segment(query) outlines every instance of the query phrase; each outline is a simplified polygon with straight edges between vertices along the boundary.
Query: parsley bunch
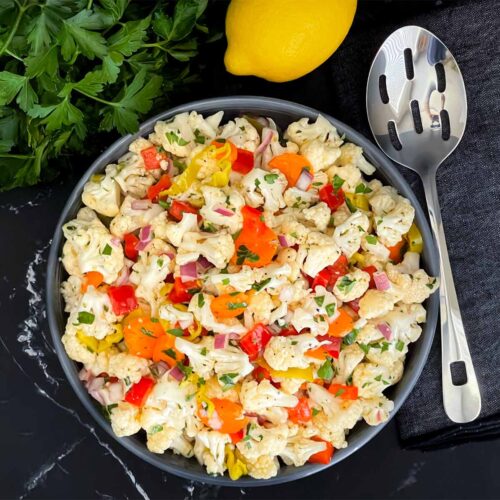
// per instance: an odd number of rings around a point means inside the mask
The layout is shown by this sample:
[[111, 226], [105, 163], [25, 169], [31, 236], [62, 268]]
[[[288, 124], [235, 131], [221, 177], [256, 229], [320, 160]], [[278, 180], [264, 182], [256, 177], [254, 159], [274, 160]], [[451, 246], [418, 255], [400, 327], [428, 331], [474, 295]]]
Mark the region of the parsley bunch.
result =
[[197, 54], [200, 43], [215, 40], [218, 35], [212, 35], [202, 19], [208, 0], [180, 0], [176, 2], [160, 1], [154, 4], [144, 0], [133, 2], [129, 0], [0, 0], [0, 191], [33, 184], [56, 173], [50, 171], [49, 165], [61, 168], [70, 158], [70, 154], [95, 153], [95, 133], [115, 131], [122, 134], [136, 131], [140, 122], [154, 106], [154, 112], [160, 112], [170, 93], [182, 88], [196, 79], [189, 69], [189, 61]]

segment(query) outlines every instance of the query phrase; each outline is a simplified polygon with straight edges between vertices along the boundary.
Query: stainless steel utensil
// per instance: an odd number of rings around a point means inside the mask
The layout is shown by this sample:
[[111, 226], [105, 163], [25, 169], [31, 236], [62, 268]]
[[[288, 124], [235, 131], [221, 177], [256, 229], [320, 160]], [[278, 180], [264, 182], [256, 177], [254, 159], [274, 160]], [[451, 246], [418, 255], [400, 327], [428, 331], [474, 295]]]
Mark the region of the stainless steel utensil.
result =
[[437, 239], [440, 256], [441, 285], [439, 290], [441, 321], [443, 398], [445, 411], [452, 421], [462, 423], [472, 421], [479, 415], [481, 408], [481, 397], [465, 334], [450, 265], [439, 205], [436, 183], [436, 173], [439, 166], [457, 146], [463, 136], [467, 115], [467, 101], [464, 82], [456, 61], [446, 46], [428, 30], [415, 26], [408, 26], [397, 30], [387, 38], [374, 58], [369, 74], [366, 94], [368, 118], [372, 132], [380, 148], [393, 160], [417, 172], [422, 179], [432, 227]]

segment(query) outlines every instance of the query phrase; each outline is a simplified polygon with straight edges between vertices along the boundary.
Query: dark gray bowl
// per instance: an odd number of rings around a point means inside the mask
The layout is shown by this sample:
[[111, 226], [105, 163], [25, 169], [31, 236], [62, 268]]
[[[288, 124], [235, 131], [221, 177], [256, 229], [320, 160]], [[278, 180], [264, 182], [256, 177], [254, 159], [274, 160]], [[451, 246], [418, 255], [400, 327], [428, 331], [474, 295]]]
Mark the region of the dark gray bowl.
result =
[[[270, 116], [283, 128], [289, 123], [303, 117], [316, 118], [320, 111], [287, 101], [269, 98], [244, 96], [209, 99], [189, 103], [164, 112], [146, 121], [136, 134], [122, 137], [94, 161], [72, 192], [60, 216], [51, 245], [47, 274], [47, 312], [52, 338], [63, 369], [72, 387], [83, 404], [103, 429], [114, 439], [137, 456], [163, 470], [188, 479], [219, 485], [242, 487], [271, 485], [296, 480], [323, 470], [341, 461], [359, 449], [381, 431], [385, 423], [373, 428], [360, 421], [350, 434], [347, 448], [335, 452], [333, 459], [328, 465], [307, 464], [302, 467], [282, 467], [278, 475], [272, 479], [261, 480], [245, 477], [237, 481], [231, 481], [227, 476], [215, 477], [208, 475], [194, 458], [188, 459], [168, 452], [162, 455], [149, 452], [141, 436], [117, 438], [95, 403], [78, 379], [78, 365], [67, 356], [61, 341], [61, 336], [64, 331], [66, 319], [62, 298], [59, 292], [60, 284], [66, 274], [59, 260], [63, 244], [62, 225], [74, 217], [81, 206], [81, 195], [84, 185], [91, 175], [103, 171], [106, 165], [114, 161], [126, 152], [131, 141], [152, 131], [155, 122], [160, 119], [167, 119], [179, 113], [194, 110], [203, 114], [211, 114], [219, 110], [225, 111], [225, 119], [245, 113]], [[438, 258], [437, 249], [423, 211], [410, 187], [389, 159], [367, 139], [346, 125], [322, 113], [348, 140], [363, 147], [366, 157], [378, 169], [376, 176], [386, 183], [392, 185], [404, 196], [410, 200], [416, 211], [416, 221], [424, 238], [423, 265], [430, 275], [438, 276]], [[420, 340], [412, 346], [406, 362], [404, 374], [400, 382], [386, 392], [394, 402], [395, 407], [391, 417], [396, 413], [413, 388], [427, 359], [432, 343], [438, 316], [438, 295], [434, 294], [427, 302], [427, 320]]]

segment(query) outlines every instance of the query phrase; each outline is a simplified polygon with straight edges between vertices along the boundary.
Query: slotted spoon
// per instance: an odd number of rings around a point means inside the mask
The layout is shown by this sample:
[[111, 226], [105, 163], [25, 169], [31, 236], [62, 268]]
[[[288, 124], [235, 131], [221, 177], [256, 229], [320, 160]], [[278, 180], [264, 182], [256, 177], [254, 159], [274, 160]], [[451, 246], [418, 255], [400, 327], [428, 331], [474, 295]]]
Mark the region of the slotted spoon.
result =
[[481, 397], [464, 329], [450, 265], [441, 216], [436, 183], [436, 173], [439, 166], [457, 146], [464, 133], [467, 115], [467, 101], [464, 82], [456, 61], [446, 46], [428, 30], [415, 26], [408, 26], [397, 30], [387, 38], [374, 58], [369, 74], [367, 88], [367, 110], [369, 123], [376, 141], [385, 154], [398, 163], [417, 172], [422, 179], [432, 227], [437, 240], [440, 256], [441, 285], [439, 289], [440, 301], [442, 351], [442, 383], [444, 408], [451, 421], [462, 423], [472, 421], [479, 415], [481, 408]]

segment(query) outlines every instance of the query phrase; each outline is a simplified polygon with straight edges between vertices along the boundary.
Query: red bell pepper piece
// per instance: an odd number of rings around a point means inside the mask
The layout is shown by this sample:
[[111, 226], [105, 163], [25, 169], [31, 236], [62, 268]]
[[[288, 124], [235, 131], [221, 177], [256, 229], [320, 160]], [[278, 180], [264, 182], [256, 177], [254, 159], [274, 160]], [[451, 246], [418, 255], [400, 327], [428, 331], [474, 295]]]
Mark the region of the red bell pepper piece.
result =
[[230, 437], [233, 444], [237, 444], [238, 442], [242, 440], [245, 434], [245, 430], [243, 429], [240, 430], [234, 433], [229, 433]]
[[135, 383], [129, 390], [125, 395], [124, 400], [129, 403], [138, 407], [142, 407], [145, 403], [155, 384], [154, 380], [148, 377], [142, 377], [139, 382]]
[[376, 286], [374, 281], [373, 274], [378, 271], [376, 267], [372, 265], [371, 265], [363, 268], [362, 270], [370, 275], [370, 279], [369, 288], [376, 288]]
[[292, 326], [290, 325], [285, 328], [284, 328], [279, 332], [279, 336], [291, 336], [298, 335], [298, 333], [296, 329]]
[[324, 335], [319, 335], [315, 338], [320, 341], [327, 341], [328, 343], [321, 346], [321, 350], [322, 349], [328, 353], [328, 355], [338, 360], [342, 341], [342, 337], [333, 337], [328, 334]]
[[304, 397], [300, 397], [298, 403], [295, 407], [291, 408], [287, 408], [288, 415], [290, 420], [295, 423], [300, 424], [305, 424], [312, 419], [312, 414], [308, 398]]
[[155, 146], [150, 147], [142, 150], [141, 155], [144, 161], [146, 171], [147, 170], [155, 170], [161, 168], [160, 161], [167, 159], [167, 155], [163, 152], [159, 152]]
[[314, 278], [311, 286], [314, 291], [315, 287], [320, 285], [326, 288], [333, 288], [337, 280], [342, 276], [348, 273], [348, 260], [346, 256], [342, 254], [333, 265], [328, 266], [325, 268]]
[[267, 380], [271, 380], [271, 376], [268, 370], [265, 368], [261, 366], [256, 366], [252, 372], [253, 378], [259, 382], [265, 379]]
[[171, 217], [178, 221], [182, 221], [183, 213], [189, 213], [198, 214], [198, 209], [189, 204], [189, 203], [177, 200], [174, 200], [169, 210], [169, 213]]
[[332, 211], [333, 212], [337, 210], [345, 201], [345, 195], [341, 187], [336, 191], [332, 184], [328, 184], [319, 189], [319, 196], [320, 200], [327, 204]]
[[346, 303], [346, 305], [350, 307], [356, 314], [359, 312], [360, 305], [359, 304], [360, 298], [358, 298], [354, 300]]
[[356, 400], [358, 397], [358, 387], [350, 385], [336, 384], [334, 383], [329, 385], [328, 391], [335, 396], [340, 398], [344, 400]]
[[159, 194], [163, 191], [167, 189], [171, 186], [171, 180], [169, 174], [163, 174], [157, 183], [149, 187], [147, 191], [147, 197], [153, 202], [157, 203], [159, 199]]
[[124, 285], [122, 286], [110, 286], [108, 289], [108, 295], [110, 299], [113, 311], [116, 315], [120, 315], [127, 314], [137, 308], [138, 304], [133, 286], [129, 285]]
[[271, 331], [267, 327], [260, 323], [259, 323], [240, 339], [240, 346], [243, 351], [248, 354], [250, 360], [255, 360], [262, 352], [272, 336]]
[[243, 149], [237, 148], [237, 155], [235, 160], [232, 165], [232, 170], [239, 173], [243, 174], [247, 174], [253, 169], [254, 165], [254, 154], [250, 151], [245, 150]]
[[139, 238], [132, 233], [127, 233], [124, 237], [125, 246], [124, 251], [127, 258], [131, 260], [136, 261], [138, 255], [138, 251], [135, 246], [139, 243]]
[[326, 449], [311, 456], [308, 461], [312, 463], [329, 464], [333, 455], [334, 451], [333, 445], [329, 442], [322, 439], [316, 436], [315, 436], [310, 439], [326, 443]]
[[196, 280], [183, 282], [180, 277], [176, 277], [174, 281], [174, 285], [168, 296], [170, 301], [173, 303], [180, 303], [189, 302], [194, 294], [194, 290], [199, 289], [199, 284]]

